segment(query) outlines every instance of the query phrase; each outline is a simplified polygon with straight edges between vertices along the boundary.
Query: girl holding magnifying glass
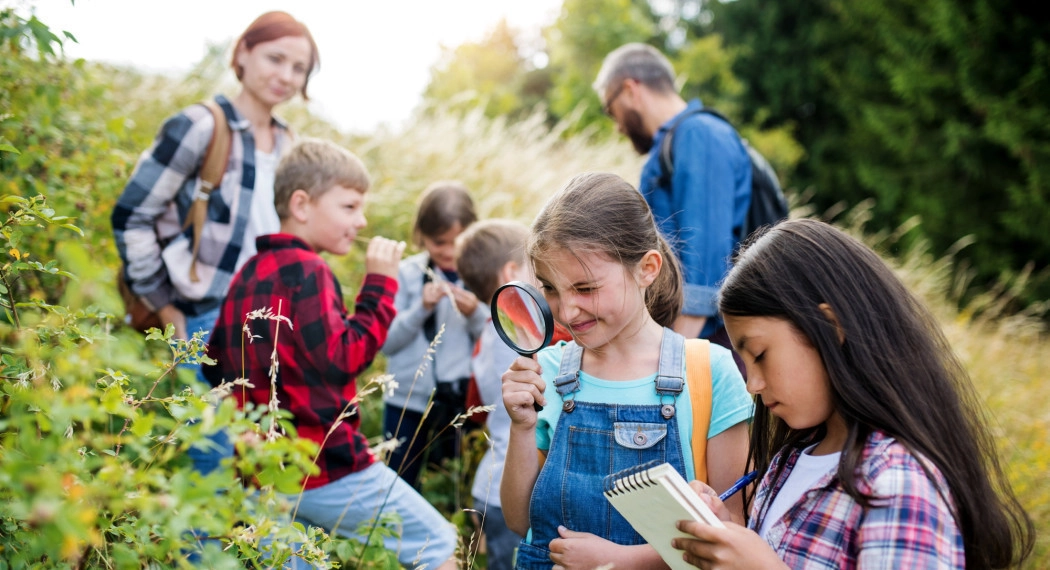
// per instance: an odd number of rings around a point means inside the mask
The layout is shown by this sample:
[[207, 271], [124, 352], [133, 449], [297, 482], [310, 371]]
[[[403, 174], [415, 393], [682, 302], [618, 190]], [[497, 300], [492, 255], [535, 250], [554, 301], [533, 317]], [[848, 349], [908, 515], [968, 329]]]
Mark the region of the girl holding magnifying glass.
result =
[[[692, 418], [683, 365], [684, 338], [669, 329], [683, 302], [681, 276], [675, 256], [657, 227], [643, 198], [626, 182], [613, 174], [581, 174], [549, 200], [532, 225], [526, 251], [556, 321], [570, 330], [574, 340], [541, 350], [535, 358], [518, 357], [503, 377], [503, 400], [512, 423], [500, 498], [508, 527], [526, 536], [519, 546], [516, 568], [593, 568], [614, 562], [617, 567], [662, 567], [661, 558], [602, 497], [602, 479], [612, 472], [656, 459], [669, 462], [689, 480], [702, 460], [706, 466], [709, 486], [725, 490], [745, 472], [748, 422], [754, 407], [729, 351], [711, 345], [712, 409], [706, 458], [694, 458], [686, 450], [691, 450]], [[664, 379], [676, 377], [683, 392], [668, 396]], [[727, 501], [727, 507], [743, 521], [739, 495]]]

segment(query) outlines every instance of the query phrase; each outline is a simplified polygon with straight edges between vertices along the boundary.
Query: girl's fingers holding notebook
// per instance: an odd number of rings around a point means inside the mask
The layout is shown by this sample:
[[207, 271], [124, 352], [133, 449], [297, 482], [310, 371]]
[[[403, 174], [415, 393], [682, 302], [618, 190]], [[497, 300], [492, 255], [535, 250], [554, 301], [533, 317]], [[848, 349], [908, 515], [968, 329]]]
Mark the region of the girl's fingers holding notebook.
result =
[[690, 488], [700, 496], [708, 495], [717, 498], [718, 495], [715, 490], [705, 483], [698, 480], [694, 480], [689, 483]]
[[725, 506], [723, 502], [719, 499], [718, 494], [713, 488], [698, 480], [694, 480], [689, 483], [690, 488], [699, 495], [701, 500], [711, 509], [720, 520], [724, 521], [728, 521], [732, 520], [730, 511]]
[[683, 560], [698, 568], [724, 570], [762, 568], [782, 569], [787, 567], [779, 558], [774, 550], [756, 533], [735, 523], [727, 522], [725, 528], [719, 528], [696, 521], [677, 521], [677, 529], [693, 536], [693, 538], [676, 538], [671, 541], [674, 548], [684, 551]]

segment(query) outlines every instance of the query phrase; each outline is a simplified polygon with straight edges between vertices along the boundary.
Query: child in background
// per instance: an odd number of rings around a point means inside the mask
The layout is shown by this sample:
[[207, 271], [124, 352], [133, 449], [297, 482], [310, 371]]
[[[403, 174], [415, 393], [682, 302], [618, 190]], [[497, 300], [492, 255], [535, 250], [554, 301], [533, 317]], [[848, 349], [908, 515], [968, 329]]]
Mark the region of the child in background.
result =
[[[481, 513], [487, 549], [487, 569], [492, 570], [508, 570], [512, 567], [514, 550], [523, 537], [507, 528], [499, 500], [499, 489], [505, 462], [510, 421], [502, 400], [502, 375], [518, 355], [501, 340], [490, 318], [476, 344], [471, 366], [473, 383], [478, 389], [478, 405], [494, 406], [493, 410], [485, 414], [484, 423], [489, 433], [489, 445], [474, 474], [472, 492], [475, 510]], [[491, 307], [492, 297], [499, 286], [511, 281], [522, 281], [536, 285], [532, 272], [526, 261], [524, 250], [529, 231], [528, 226], [512, 220], [494, 219], [477, 222], [461, 234], [456, 242], [457, 269], [466, 287], [475, 292], [482, 303]], [[571, 336], [561, 327], [556, 327], [552, 341], [569, 340]]]
[[[384, 394], [384, 435], [400, 442], [387, 463], [417, 489], [424, 461], [439, 466], [443, 460], [459, 456], [459, 435], [450, 424], [457, 415], [464, 412], [473, 346], [485, 325], [490, 310], [463, 287], [455, 268], [455, 238], [477, 220], [473, 201], [465, 187], [457, 182], [437, 182], [424, 189], [413, 226], [413, 238], [425, 251], [401, 261], [398, 273], [399, 288], [395, 301], [397, 313], [381, 351], [387, 356], [387, 370], [399, 384], [393, 392]], [[433, 408], [425, 412], [433, 392]], [[443, 331], [437, 344], [433, 343], [439, 331]], [[431, 344], [434, 350], [426, 360]]]
[[[557, 322], [567, 327], [575, 340], [543, 349], [536, 360], [518, 356], [503, 377], [503, 399], [512, 423], [500, 496], [508, 527], [528, 536], [519, 544], [517, 568], [593, 568], [613, 563], [618, 568], [661, 567], [659, 555], [602, 496], [602, 481], [609, 473], [653, 460], [667, 461], [688, 479], [705, 466], [710, 484], [724, 491], [745, 473], [747, 422], [753, 414], [752, 402], [729, 350], [710, 344], [712, 398], [706, 457], [692, 457], [693, 414], [684, 366], [685, 338], [668, 328], [679, 314], [683, 300], [680, 268], [642, 196], [624, 180], [609, 173], [580, 174], [548, 201], [532, 225], [526, 253]], [[730, 502], [743, 520], [740, 498]], [[537, 414], [534, 402], [545, 406]]]
[[[481, 514], [487, 549], [487, 569], [492, 570], [508, 570], [512, 568], [514, 552], [522, 536], [507, 528], [500, 505], [499, 490], [506, 454], [510, 420], [502, 403], [502, 388], [501, 375], [518, 355], [498, 337], [490, 318], [478, 341], [471, 364], [473, 377], [479, 390], [482, 405], [495, 405], [494, 409], [488, 413], [485, 422], [488, 429], [490, 445], [476, 469], [471, 493], [474, 499], [474, 509]], [[494, 219], [477, 222], [459, 236], [456, 243], [457, 269], [467, 288], [474, 292], [485, 306], [489, 306], [496, 289], [502, 284], [516, 280], [534, 282], [525, 260], [524, 249], [529, 230], [525, 225], [515, 221]]]
[[[339, 283], [319, 253], [346, 255], [364, 224], [364, 194], [370, 184], [366, 169], [357, 157], [331, 142], [303, 139], [281, 160], [275, 175], [275, 207], [281, 220], [280, 233], [257, 237], [257, 252], [234, 277], [208, 344], [208, 355], [216, 364], [202, 366], [202, 372], [213, 385], [243, 377], [252, 384], [233, 391], [242, 406], [248, 402], [265, 409], [274, 394], [281, 408], [290, 412], [298, 436], [316, 442], [321, 449], [316, 461], [321, 473], [306, 478], [303, 493], [286, 497], [293, 503], [298, 500], [297, 521], [364, 541], [356, 532], [359, 526], [377, 518], [383, 512], [393, 512], [401, 517], [401, 537], [384, 537], [385, 547], [397, 551], [403, 566], [426, 564], [428, 568], [455, 569], [456, 532], [436, 510], [382, 462], [376, 461], [359, 427], [355, 377], [370, 364], [385, 339], [394, 314], [395, 274], [405, 244], [378, 237], [369, 241], [365, 263], [367, 272], [352, 316], [348, 315]], [[258, 318], [245, 321], [249, 313], [268, 308], [289, 322], [278, 320]], [[271, 355], [275, 353], [280, 364], [275, 382], [270, 380]]]
[[[1032, 550], [1034, 526], [1017, 501], [999, 466], [995, 443], [984, 424], [975, 389], [933, 317], [872, 250], [840, 230], [812, 219], [783, 222], [751, 242], [740, 254], [721, 289], [720, 308], [734, 346], [747, 366], [747, 389], [757, 396], [758, 408], [751, 435], [750, 459], [765, 475], [755, 493], [747, 528], [729, 523], [725, 529], [683, 521], [678, 527], [698, 539], [674, 539], [687, 561], [699, 567], [738, 568], [1003, 568], [1020, 564]], [[693, 485], [724, 520], [728, 514], [710, 488]]]

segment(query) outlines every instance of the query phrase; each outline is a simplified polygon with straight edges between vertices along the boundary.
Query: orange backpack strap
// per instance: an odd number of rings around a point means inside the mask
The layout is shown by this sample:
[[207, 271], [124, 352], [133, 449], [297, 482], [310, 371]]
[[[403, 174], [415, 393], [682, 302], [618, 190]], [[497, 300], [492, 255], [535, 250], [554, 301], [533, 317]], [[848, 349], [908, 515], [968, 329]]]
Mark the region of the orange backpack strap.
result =
[[685, 364], [693, 415], [692, 450], [695, 478], [707, 483], [707, 442], [712, 410], [712, 378], [710, 362], [710, 342], [703, 339], [686, 339], [685, 344]]
[[193, 282], [199, 281], [196, 269], [196, 265], [203, 227], [207, 217], [207, 209], [210, 193], [220, 185], [228, 163], [232, 134], [229, 128], [225, 113], [216, 101], [210, 99], [201, 102], [212, 114], [215, 124], [211, 138], [205, 152], [199, 174], [200, 189], [190, 207], [183, 229], [193, 226], [193, 244], [190, 271], [190, 277]]

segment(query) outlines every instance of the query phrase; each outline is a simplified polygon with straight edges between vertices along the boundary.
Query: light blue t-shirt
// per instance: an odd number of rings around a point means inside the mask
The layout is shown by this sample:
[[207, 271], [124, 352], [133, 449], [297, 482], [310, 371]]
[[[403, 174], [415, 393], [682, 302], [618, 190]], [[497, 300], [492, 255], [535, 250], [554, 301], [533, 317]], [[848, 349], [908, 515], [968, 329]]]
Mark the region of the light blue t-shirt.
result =
[[[749, 421], [753, 416], [755, 406], [729, 350], [713, 343], [709, 345], [712, 377], [712, 409], [708, 438], [712, 438], [740, 422]], [[580, 378], [581, 388], [574, 396], [580, 402], [604, 404], [660, 405], [661, 401], [655, 389], [656, 373], [639, 379], [624, 381], [612, 381], [600, 379], [581, 371]], [[548, 403], [538, 415], [536, 430], [537, 448], [545, 452], [549, 450], [559, 417], [562, 413], [561, 398], [554, 385], [554, 379], [558, 374], [565, 342], [560, 342], [537, 353], [546, 387], [544, 395]], [[693, 418], [688, 382], [677, 399], [675, 418], [678, 422], [688, 481], [696, 477], [691, 451], [693, 429]]]

